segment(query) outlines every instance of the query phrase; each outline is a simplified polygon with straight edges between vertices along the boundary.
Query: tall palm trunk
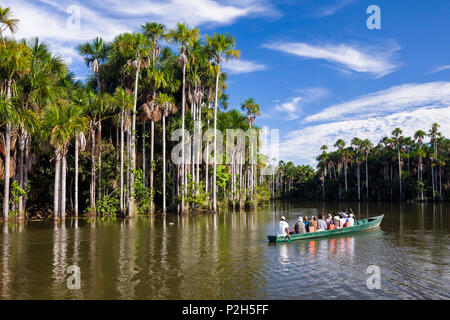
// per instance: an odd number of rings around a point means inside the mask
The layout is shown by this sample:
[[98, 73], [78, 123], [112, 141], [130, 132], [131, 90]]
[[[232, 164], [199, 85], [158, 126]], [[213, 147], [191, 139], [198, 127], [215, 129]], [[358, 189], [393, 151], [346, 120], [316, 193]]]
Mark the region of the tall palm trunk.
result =
[[78, 183], [79, 173], [78, 163], [79, 159], [79, 142], [78, 135], [76, 135], [75, 140], [75, 165], [74, 163], [75, 170], [75, 174], [74, 181], [75, 179], [74, 194], [74, 198], [75, 196], [74, 203], [74, 214], [77, 219], [78, 215], [79, 206], [78, 201], [78, 187], [79, 181]]
[[124, 211], [124, 111], [122, 108], [121, 115], [121, 126], [120, 131], [121, 129], [120, 136], [120, 210], [122, 214]]
[[218, 95], [218, 91], [219, 79], [220, 69], [219, 69], [216, 76], [215, 98], [214, 109], [214, 145], [213, 176], [213, 210], [216, 211], [217, 209], [217, 121]]
[[165, 138], [166, 132], [165, 120], [165, 116], [164, 112], [162, 117], [163, 127], [163, 135], [162, 139], [163, 155], [163, 213], [165, 216], [166, 212], [166, 136]]
[[368, 158], [366, 153], [365, 169], [366, 175], [366, 200], [368, 200], [369, 196], [369, 185], [368, 168]]
[[[9, 211], [9, 204], [10, 170], [10, 161], [11, 139], [11, 123], [6, 121], [5, 140], [5, 166], [4, 164], [5, 170], [4, 188], [3, 209], [3, 213], [4, 221], [8, 221]], [[10, 78], [7, 83], [7, 97], [8, 103], [10, 103], [11, 95], [11, 86], [12, 82]]]
[[102, 145], [101, 141], [102, 131], [102, 125], [101, 120], [99, 120], [97, 134], [97, 139], [98, 159], [98, 200], [100, 201], [102, 197], [102, 180], [101, 182], [102, 176]]
[[135, 78], [134, 95], [134, 99], [132, 115], [131, 141], [131, 162], [130, 183], [129, 187], [130, 193], [130, 201], [128, 201], [128, 215], [131, 217], [135, 215], [134, 200], [134, 182], [136, 166], [136, 114], [138, 83], [139, 71], [140, 67], [140, 63], [141, 62], [137, 61]]
[[358, 196], [358, 201], [359, 201], [361, 197], [360, 192], [360, 167], [359, 158], [357, 161], [357, 180]]
[[402, 183], [401, 166], [401, 161], [400, 152], [400, 148], [398, 145], [398, 159], [399, 175], [399, 179], [400, 195], [400, 200], [402, 200]]
[[185, 127], [185, 83], [186, 67], [186, 63], [183, 59], [182, 83], [182, 155], [181, 176], [182, 181], [181, 200], [181, 213], [184, 213], [185, 209], [185, 191], [186, 185], [184, 181], [185, 181], [185, 131], [184, 133]]
[[[23, 189], [26, 191], [28, 188], [28, 161], [30, 149], [31, 137], [28, 133], [26, 140], [25, 141], [25, 155], [24, 164], [25, 168], [24, 175], [24, 184]], [[25, 214], [26, 212], [26, 210], [27, 194], [24, 194], [23, 197], [23, 210]]]
[[62, 158], [61, 163], [61, 192], [60, 199], [61, 197], [60, 210], [60, 216], [63, 221], [65, 219], [66, 211], [65, 213], [66, 205], [66, 188], [67, 164], [66, 157], [67, 149], [66, 145], [63, 150]]
[[[205, 190], [208, 197], [209, 199], [209, 177], [208, 179], [209, 171], [209, 140], [208, 138], [206, 145], [206, 150], [205, 169]], [[207, 124], [207, 130], [209, 130], [210, 121], [208, 117]]]
[[[23, 128], [20, 129], [19, 138], [19, 149], [20, 153], [19, 158], [19, 165], [18, 167], [19, 171], [19, 175], [18, 179], [19, 181], [19, 185], [22, 190], [24, 190], [24, 184], [23, 186], [24, 178], [24, 162], [25, 142], [27, 134]], [[22, 194], [19, 198], [18, 209], [18, 219], [20, 220], [24, 219], [23, 201], [24, 197]]]
[[145, 140], [146, 130], [145, 119], [143, 119], [142, 124], [142, 183], [144, 188], [146, 185], [146, 144], [145, 146], [146, 138]]
[[91, 209], [93, 214], [96, 214], [96, 204], [95, 193], [96, 189], [95, 187], [96, 183], [95, 182], [96, 178], [95, 167], [95, 127], [94, 122], [95, 121], [91, 120], [91, 170], [91, 174], [90, 195], [90, 203]]
[[154, 179], [154, 124], [154, 120], [152, 115], [151, 124], [151, 138], [150, 159], [150, 212], [153, 213], [154, 211], [154, 193], [153, 189]]
[[59, 150], [55, 150], [55, 168], [54, 189], [54, 220], [59, 220], [59, 208], [60, 210], [59, 201], [59, 193], [60, 183], [61, 163], [61, 155]]

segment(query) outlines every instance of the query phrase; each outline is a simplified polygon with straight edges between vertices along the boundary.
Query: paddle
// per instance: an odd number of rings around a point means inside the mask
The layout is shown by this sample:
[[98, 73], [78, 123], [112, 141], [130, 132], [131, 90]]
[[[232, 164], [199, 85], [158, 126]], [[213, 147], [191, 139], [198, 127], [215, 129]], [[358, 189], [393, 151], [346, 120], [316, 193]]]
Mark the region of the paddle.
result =
[[291, 240], [289, 236], [286, 236], [286, 240], [284, 241], [287, 241], [289, 244], [291, 241]]

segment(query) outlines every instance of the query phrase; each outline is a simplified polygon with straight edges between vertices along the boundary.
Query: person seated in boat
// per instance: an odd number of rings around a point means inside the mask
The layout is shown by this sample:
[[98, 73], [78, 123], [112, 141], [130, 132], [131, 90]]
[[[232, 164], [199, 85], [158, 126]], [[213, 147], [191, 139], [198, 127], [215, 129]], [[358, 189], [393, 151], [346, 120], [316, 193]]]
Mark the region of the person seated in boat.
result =
[[348, 215], [347, 209], [343, 210], [341, 213], [345, 219], [346, 217], [347, 219]]
[[345, 223], [347, 222], [347, 218], [343, 216], [345, 215], [341, 214], [340, 215], [339, 217], [340, 225], [341, 228], [345, 227]]
[[318, 225], [317, 218], [316, 216], [312, 216], [310, 223], [310, 231], [312, 231], [311, 227], [315, 228], [312, 230], [317, 231], [318, 229]]
[[354, 218], [352, 213], [350, 213], [348, 219], [347, 217], [348, 226], [350, 227], [354, 226]]
[[327, 228], [327, 224], [323, 215], [321, 214], [320, 214], [317, 223], [318, 221], [318, 231], [325, 231]]
[[333, 222], [332, 215], [329, 213], [326, 220], [325, 219], [327, 226], [328, 229], [329, 225]]
[[302, 217], [298, 217], [297, 220], [297, 221], [294, 226], [295, 233], [298, 234], [306, 233], [305, 225], [303, 221]]
[[309, 223], [308, 218], [306, 215], [303, 220], [304, 220], [305, 228], [306, 232], [309, 232]]
[[287, 222], [286, 223], [286, 219], [283, 215], [280, 220], [278, 225], [277, 236], [287, 236], [290, 240], [289, 226]]
[[339, 215], [337, 213], [334, 217], [334, 224], [336, 229], [337, 229], [341, 228], [340, 223]]

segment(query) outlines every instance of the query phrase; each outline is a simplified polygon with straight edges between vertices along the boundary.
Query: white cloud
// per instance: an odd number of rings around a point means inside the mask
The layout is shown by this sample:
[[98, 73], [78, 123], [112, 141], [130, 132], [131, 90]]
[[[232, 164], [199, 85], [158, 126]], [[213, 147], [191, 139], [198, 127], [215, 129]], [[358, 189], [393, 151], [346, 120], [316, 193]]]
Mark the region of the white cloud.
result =
[[350, 101], [331, 106], [318, 113], [305, 118], [303, 122], [333, 121], [351, 118], [354, 119], [385, 115], [391, 113], [405, 111], [420, 107], [424, 107], [450, 106], [450, 82], [429, 82], [431, 83], [417, 84], [414, 83], [397, 86], [384, 90], [360, 96]]
[[273, 101], [276, 102], [275, 111], [276, 111], [288, 114], [283, 120], [295, 120], [301, 117], [302, 111], [300, 104], [303, 106], [316, 102], [328, 96], [329, 96], [329, 92], [326, 88], [318, 87], [310, 87], [296, 90], [297, 93], [299, 93], [299, 96], [294, 97], [290, 100], [279, 104], [279, 100]]
[[443, 66], [438, 66], [432, 69], [431, 70], [429, 73], [436, 73], [446, 70], [450, 70], [450, 65], [441, 65]]
[[320, 7], [318, 11], [315, 15], [317, 17], [323, 17], [333, 15], [338, 11], [344, 7], [349, 5], [355, 2], [357, 0], [336, 0], [338, 1], [334, 1], [329, 5]]
[[397, 127], [401, 128], [406, 136], [413, 136], [415, 131], [420, 129], [424, 130], [428, 130], [434, 122], [441, 124], [440, 130], [444, 136], [450, 137], [450, 126], [446, 125], [450, 122], [450, 106], [443, 108], [422, 108], [409, 112], [405, 111], [392, 114], [388, 116], [369, 117], [365, 119], [351, 119], [344, 121], [334, 122], [309, 126], [305, 128], [289, 132], [280, 144], [280, 155], [281, 159], [298, 163], [315, 165], [316, 161], [315, 158], [320, 152], [320, 146], [325, 144], [332, 150], [336, 140], [342, 138], [348, 145], [352, 138], [357, 136], [362, 139], [368, 138], [375, 144], [385, 136], [390, 136], [393, 129]]
[[256, 63], [251, 61], [243, 60], [231, 60], [224, 62], [223, 65], [224, 70], [233, 74], [239, 74], [265, 70], [268, 69], [266, 65]]
[[[28, 39], [37, 37], [50, 44], [51, 47], [60, 49], [59, 51], [70, 64], [75, 58], [74, 54], [77, 44], [87, 41], [99, 36], [110, 42], [118, 34], [139, 29], [142, 24], [149, 21], [157, 21], [172, 27], [177, 22], [186, 22], [193, 26], [211, 25], [215, 24], [226, 25], [244, 17], [267, 16], [275, 16], [280, 14], [273, 7], [269, 0], [258, 1], [254, 0], [233, 1], [201, 0], [190, 1], [182, 0], [159, 1], [155, 0], [107, 0], [94, 2], [86, 0], [73, 1], [69, 0], [2, 0], [2, 6], [9, 6], [16, 17], [20, 19], [19, 30], [15, 37]], [[79, 28], [69, 28], [67, 24], [72, 14], [67, 10], [71, 5], [79, 9], [80, 15], [80, 23]]]
[[286, 120], [294, 120], [299, 118], [301, 114], [301, 109], [299, 105], [299, 103], [302, 99], [302, 97], [294, 97], [289, 101], [279, 104], [276, 105], [275, 108], [276, 111], [287, 113], [287, 116], [283, 119]]
[[394, 52], [399, 50], [399, 46], [392, 43], [381, 48], [368, 48], [370, 47], [361, 48], [355, 45], [339, 44], [314, 45], [301, 42], [293, 42], [289, 43], [263, 44], [262, 46], [266, 48], [283, 52], [302, 57], [314, 59], [322, 59], [346, 71], [351, 71], [371, 74], [377, 77], [382, 77], [396, 70], [399, 67], [391, 61]]

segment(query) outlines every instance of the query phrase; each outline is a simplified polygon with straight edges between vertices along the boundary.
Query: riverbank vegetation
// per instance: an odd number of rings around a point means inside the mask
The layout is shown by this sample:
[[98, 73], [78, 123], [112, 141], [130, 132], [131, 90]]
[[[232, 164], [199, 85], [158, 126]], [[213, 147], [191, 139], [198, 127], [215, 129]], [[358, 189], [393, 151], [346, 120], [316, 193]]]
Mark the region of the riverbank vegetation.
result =
[[[450, 200], [450, 140], [442, 135], [439, 131], [440, 125], [435, 123], [427, 130], [417, 130], [413, 137], [404, 136], [400, 127], [393, 130], [390, 137], [385, 137], [375, 144], [368, 139], [353, 138], [348, 146], [342, 139], [338, 139], [333, 146], [321, 146], [322, 153], [317, 157], [317, 171], [309, 166], [296, 166], [291, 162], [279, 162], [277, 173], [270, 182], [270, 188], [273, 198], [282, 198], [328, 200], [409, 200], [423, 201], [430, 200]], [[329, 147], [334, 147], [335, 151], [329, 151]]]
[[[117, 35], [113, 41], [107, 42], [100, 37], [79, 45], [78, 49], [91, 73], [86, 83], [80, 82], [68, 69], [61, 56], [53, 54], [47, 45], [38, 39], [27, 41], [5, 36], [8, 30], [13, 36], [20, 24], [9, 8], [0, 8], [0, 79], [0, 113], [2, 128], [0, 139], [0, 175], [3, 185], [3, 219], [51, 216], [55, 219], [64, 219], [67, 214], [98, 216], [124, 215], [131, 216], [141, 213], [165, 212], [170, 209], [182, 213], [203, 210], [217, 210], [219, 204], [246, 206], [268, 198], [267, 183], [259, 173], [265, 165], [261, 156], [255, 164], [250, 162], [251, 145], [247, 143], [241, 156], [243, 164], [235, 158], [228, 164], [223, 164], [217, 151], [217, 130], [255, 128], [255, 120], [259, 113], [259, 106], [251, 97], [241, 104], [243, 114], [237, 110], [227, 110], [227, 74], [222, 72], [223, 61], [241, 57], [232, 35], [215, 33], [202, 39], [198, 29], [179, 22], [172, 30], [156, 22], [143, 24], [137, 32]], [[179, 156], [181, 163], [170, 161], [174, 146], [181, 145]], [[202, 161], [204, 148], [206, 159]], [[196, 140], [201, 147], [195, 148]], [[178, 137], [176, 130], [182, 128]], [[174, 134], [178, 140], [170, 139]]]

